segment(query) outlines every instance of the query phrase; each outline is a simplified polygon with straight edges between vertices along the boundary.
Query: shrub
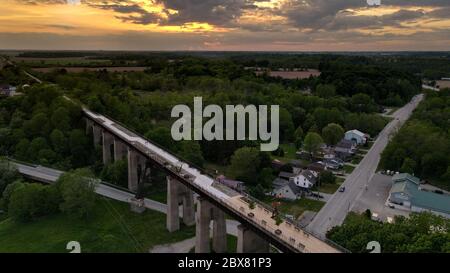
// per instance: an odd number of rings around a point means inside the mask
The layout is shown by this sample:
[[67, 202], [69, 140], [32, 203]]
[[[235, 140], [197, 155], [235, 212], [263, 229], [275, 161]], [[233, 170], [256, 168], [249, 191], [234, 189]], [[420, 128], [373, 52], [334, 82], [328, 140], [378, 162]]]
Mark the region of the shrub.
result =
[[32, 221], [40, 217], [52, 214], [58, 212], [58, 205], [61, 199], [57, 190], [54, 186], [46, 186], [38, 184], [30, 184], [26, 183], [14, 190], [11, 196], [8, 207], [8, 215], [15, 220], [23, 222]]
[[67, 173], [60, 177], [57, 184], [60, 190], [63, 201], [60, 206], [61, 210], [66, 213], [75, 218], [87, 218], [95, 205], [96, 198], [95, 187], [96, 189], [96, 184], [90, 172], [86, 170], [78, 170], [73, 172]]

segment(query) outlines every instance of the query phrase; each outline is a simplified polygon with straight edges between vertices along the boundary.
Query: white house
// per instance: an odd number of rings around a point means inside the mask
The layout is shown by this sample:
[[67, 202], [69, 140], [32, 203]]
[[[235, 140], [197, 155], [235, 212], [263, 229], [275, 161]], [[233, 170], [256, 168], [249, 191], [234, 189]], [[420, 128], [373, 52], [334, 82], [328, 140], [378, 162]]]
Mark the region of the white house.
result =
[[344, 139], [345, 138], [347, 140], [352, 141], [359, 145], [362, 145], [366, 143], [369, 137], [368, 135], [364, 133], [357, 130], [351, 130], [347, 132], [346, 131]]
[[16, 92], [16, 87], [8, 85], [9, 84], [3, 84], [1, 85], [0, 86], [0, 95], [9, 96], [14, 96]]
[[296, 183], [294, 184], [297, 186], [305, 189], [309, 189], [315, 186], [317, 180], [318, 174], [314, 172], [309, 170], [305, 170], [298, 175], [290, 178], [290, 182]]

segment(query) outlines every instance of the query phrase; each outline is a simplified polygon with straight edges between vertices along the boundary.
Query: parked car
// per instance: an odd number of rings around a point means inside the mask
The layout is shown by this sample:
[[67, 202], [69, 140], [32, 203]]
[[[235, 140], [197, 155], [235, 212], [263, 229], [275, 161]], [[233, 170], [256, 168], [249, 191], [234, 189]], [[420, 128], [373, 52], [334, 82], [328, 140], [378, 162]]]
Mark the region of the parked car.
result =
[[339, 192], [345, 192], [346, 187], [345, 189], [345, 187], [341, 187], [339, 190]]

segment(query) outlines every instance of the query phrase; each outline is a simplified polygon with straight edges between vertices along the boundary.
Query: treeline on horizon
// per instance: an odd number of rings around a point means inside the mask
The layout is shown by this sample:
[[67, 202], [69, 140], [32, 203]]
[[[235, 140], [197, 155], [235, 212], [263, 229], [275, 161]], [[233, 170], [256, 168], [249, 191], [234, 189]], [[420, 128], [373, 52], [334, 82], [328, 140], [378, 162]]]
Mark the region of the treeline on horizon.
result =
[[[318, 69], [321, 63], [333, 62], [336, 61], [340, 63], [347, 62], [354, 64], [372, 65], [378, 67], [389, 70], [393, 69], [405, 72], [424, 78], [431, 80], [438, 80], [444, 77], [450, 77], [450, 52], [329, 52], [253, 52], [225, 52], [203, 51], [194, 52], [190, 51], [167, 52], [161, 51], [61, 51], [26, 51], [18, 54], [17, 57], [26, 58], [84, 58], [94, 60], [108, 60], [112, 61], [111, 65], [115, 66], [124, 65], [151, 66], [161, 62], [166, 62], [169, 60], [182, 60], [192, 58], [197, 58], [230, 60], [237, 64], [248, 67], [258, 67], [271, 69], [288, 68], [307, 68]], [[87, 66], [95, 66], [100, 64], [91, 64], [87, 63]], [[79, 65], [79, 63], [72, 65], [75, 66]]]

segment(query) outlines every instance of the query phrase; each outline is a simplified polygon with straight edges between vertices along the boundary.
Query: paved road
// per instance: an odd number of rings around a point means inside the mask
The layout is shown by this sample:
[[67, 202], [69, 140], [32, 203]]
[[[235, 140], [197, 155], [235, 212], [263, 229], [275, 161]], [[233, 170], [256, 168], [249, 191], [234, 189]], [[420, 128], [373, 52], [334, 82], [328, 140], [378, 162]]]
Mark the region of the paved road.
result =
[[[64, 172], [57, 170], [44, 167], [40, 166], [28, 165], [17, 163], [10, 163], [15, 165], [20, 173], [27, 176], [32, 178], [32, 179], [46, 183], [55, 183], [58, 179]], [[130, 199], [134, 197], [134, 194], [109, 186], [105, 184], [99, 184], [96, 189], [96, 193], [103, 196], [122, 202], [130, 203]], [[148, 209], [160, 212], [166, 214], [167, 212], [167, 205], [147, 198], [144, 199], [145, 207]], [[237, 227], [240, 223], [234, 220], [226, 219], [227, 229], [227, 233], [231, 235], [237, 236]], [[182, 210], [180, 207], [180, 218], [182, 215]]]
[[316, 216], [308, 226], [307, 229], [313, 232], [323, 235], [331, 228], [342, 224], [347, 214], [353, 207], [356, 201], [365, 191], [366, 185], [370, 188], [370, 183], [378, 165], [380, 159], [380, 155], [387, 145], [392, 134], [398, 130], [410, 116], [414, 110], [423, 98], [423, 95], [417, 95], [406, 105], [394, 113], [394, 120], [387, 125], [380, 133], [375, 143], [355, 170], [348, 176], [343, 184], [346, 188], [345, 193], [336, 192]]

